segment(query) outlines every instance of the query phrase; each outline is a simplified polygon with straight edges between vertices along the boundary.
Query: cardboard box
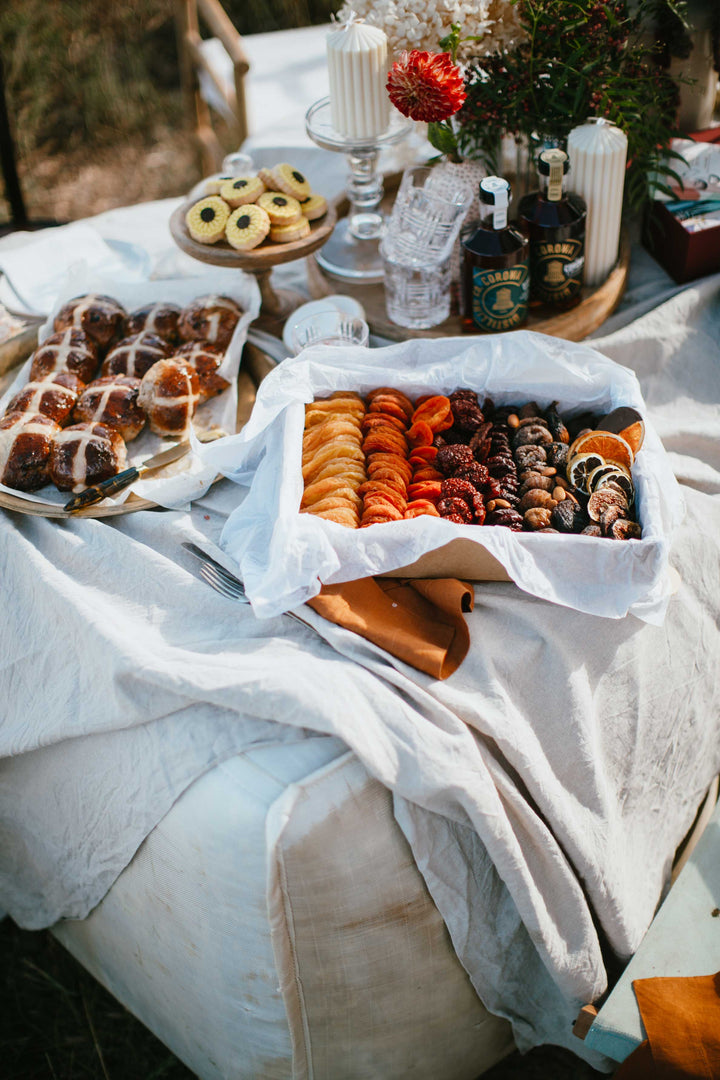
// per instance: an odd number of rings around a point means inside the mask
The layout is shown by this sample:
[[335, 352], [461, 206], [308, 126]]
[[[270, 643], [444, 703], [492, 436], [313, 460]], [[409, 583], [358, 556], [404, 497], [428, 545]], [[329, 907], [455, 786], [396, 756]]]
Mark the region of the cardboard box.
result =
[[443, 546], [428, 552], [411, 564], [379, 575], [383, 577], [402, 578], [441, 578], [452, 577], [473, 581], [508, 581], [512, 580], [502, 563], [477, 542], [464, 538], [458, 538]]
[[690, 232], [683, 225], [666, 207], [662, 201], [654, 201], [646, 213], [642, 234], [642, 243], [649, 252], [680, 285], [707, 274], [720, 270], [720, 224], [697, 232]]

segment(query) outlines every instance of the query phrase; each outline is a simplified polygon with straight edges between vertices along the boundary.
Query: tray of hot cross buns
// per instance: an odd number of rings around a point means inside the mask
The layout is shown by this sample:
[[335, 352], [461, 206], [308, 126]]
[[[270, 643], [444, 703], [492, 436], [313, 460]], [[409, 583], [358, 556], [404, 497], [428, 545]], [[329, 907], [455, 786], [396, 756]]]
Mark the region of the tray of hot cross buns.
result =
[[38, 345], [0, 396], [0, 506], [36, 515], [64, 517], [71, 497], [134, 466], [140, 468], [165, 449], [184, 443], [188, 448], [169, 465], [141, 472], [141, 478], [116, 494], [78, 512], [84, 516], [101, 517], [155, 507], [182, 508], [204, 493], [216, 477], [199, 455], [200, 445], [235, 433], [245, 405], [240, 360], [248, 328], [261, 308], [259, 290], [252, 276], [223, 270], [197, 278], [131, 283], [73, 280], [38, 333]]

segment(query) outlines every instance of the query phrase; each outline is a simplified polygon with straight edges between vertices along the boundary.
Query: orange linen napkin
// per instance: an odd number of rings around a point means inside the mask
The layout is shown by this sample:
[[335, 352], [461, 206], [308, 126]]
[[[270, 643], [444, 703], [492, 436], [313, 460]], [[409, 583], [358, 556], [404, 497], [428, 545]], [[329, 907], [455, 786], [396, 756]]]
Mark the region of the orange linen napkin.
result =
[[323, 586], [320, 594], [308, 602], [309, 606], [328, 620], [351, 630], [389, 652], [399, 659], [438, 679], [445, 679], [454, 672], [467, 654], [469, 647], [469, 631], [462, 613], [472, 611], [475, 602], [472, 586], [456, 579], [409, 579], [365, 578], [336, 585]]
[[615, 1080], [687, 1080], [692, 1077], [701, 1080], [720, 1080], [720, 972], [714, 975], [693, 977], [660, 977], [637, 980], [632, 983], [648, 1038], [627, 1058], [615, 1075]]

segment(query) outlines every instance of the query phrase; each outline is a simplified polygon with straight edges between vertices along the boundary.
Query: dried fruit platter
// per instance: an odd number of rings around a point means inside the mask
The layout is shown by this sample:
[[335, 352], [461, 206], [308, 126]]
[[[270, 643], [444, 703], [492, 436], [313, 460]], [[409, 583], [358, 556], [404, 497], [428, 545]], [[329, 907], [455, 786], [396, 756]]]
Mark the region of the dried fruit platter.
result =
[[644, 437], [644, 423], [637, 410], [621, 406], [602, 418], [585, 414], [574, 417], [572, 434], [557, 411], [557, 401], [544, 408], [534, 401], [517, 406], [497, 407], [490, 397], [481, 402], [473, 389], [458, 389], [446, 395], [424, 395], [414, 400], [395, 388], [382, 386], [364, 395], [342, 390], [306, 405], [302, 456], [303, 492], [300, 510], [353, 529], [425, 516], [440, 517], [460, 525], [499, 526], [515, 531], [585, 535], [620, 540], [641, 539], [641, 529], [634, 514], [635, 492], [631, 469]]

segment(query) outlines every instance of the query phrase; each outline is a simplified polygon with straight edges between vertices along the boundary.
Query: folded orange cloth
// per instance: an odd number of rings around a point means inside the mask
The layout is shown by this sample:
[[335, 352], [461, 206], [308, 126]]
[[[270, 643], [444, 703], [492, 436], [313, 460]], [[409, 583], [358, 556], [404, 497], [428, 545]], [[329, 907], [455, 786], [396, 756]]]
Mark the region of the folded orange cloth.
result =
[[660, 977], [637, 980], [632, 983], [648, 1038], [625, 1061], [615, 1075], [615, 1080], [687, 1080], [692, 1077], [701, 1080], [720, 1080], [720, 972], [714, 975], [691, 977]]
[[438, 679], [445, 679], [454, 672], [467, 654], [469, 647], [469, 632], [463, 613], [473, 611], [474, 595], [471, 585], [454, 579], [413, 579], [366, 578], [335, 585], [323, 586], [320, 594], [307, 603], [328, 620], [351, 630], [389, 652], [406, 663]]

